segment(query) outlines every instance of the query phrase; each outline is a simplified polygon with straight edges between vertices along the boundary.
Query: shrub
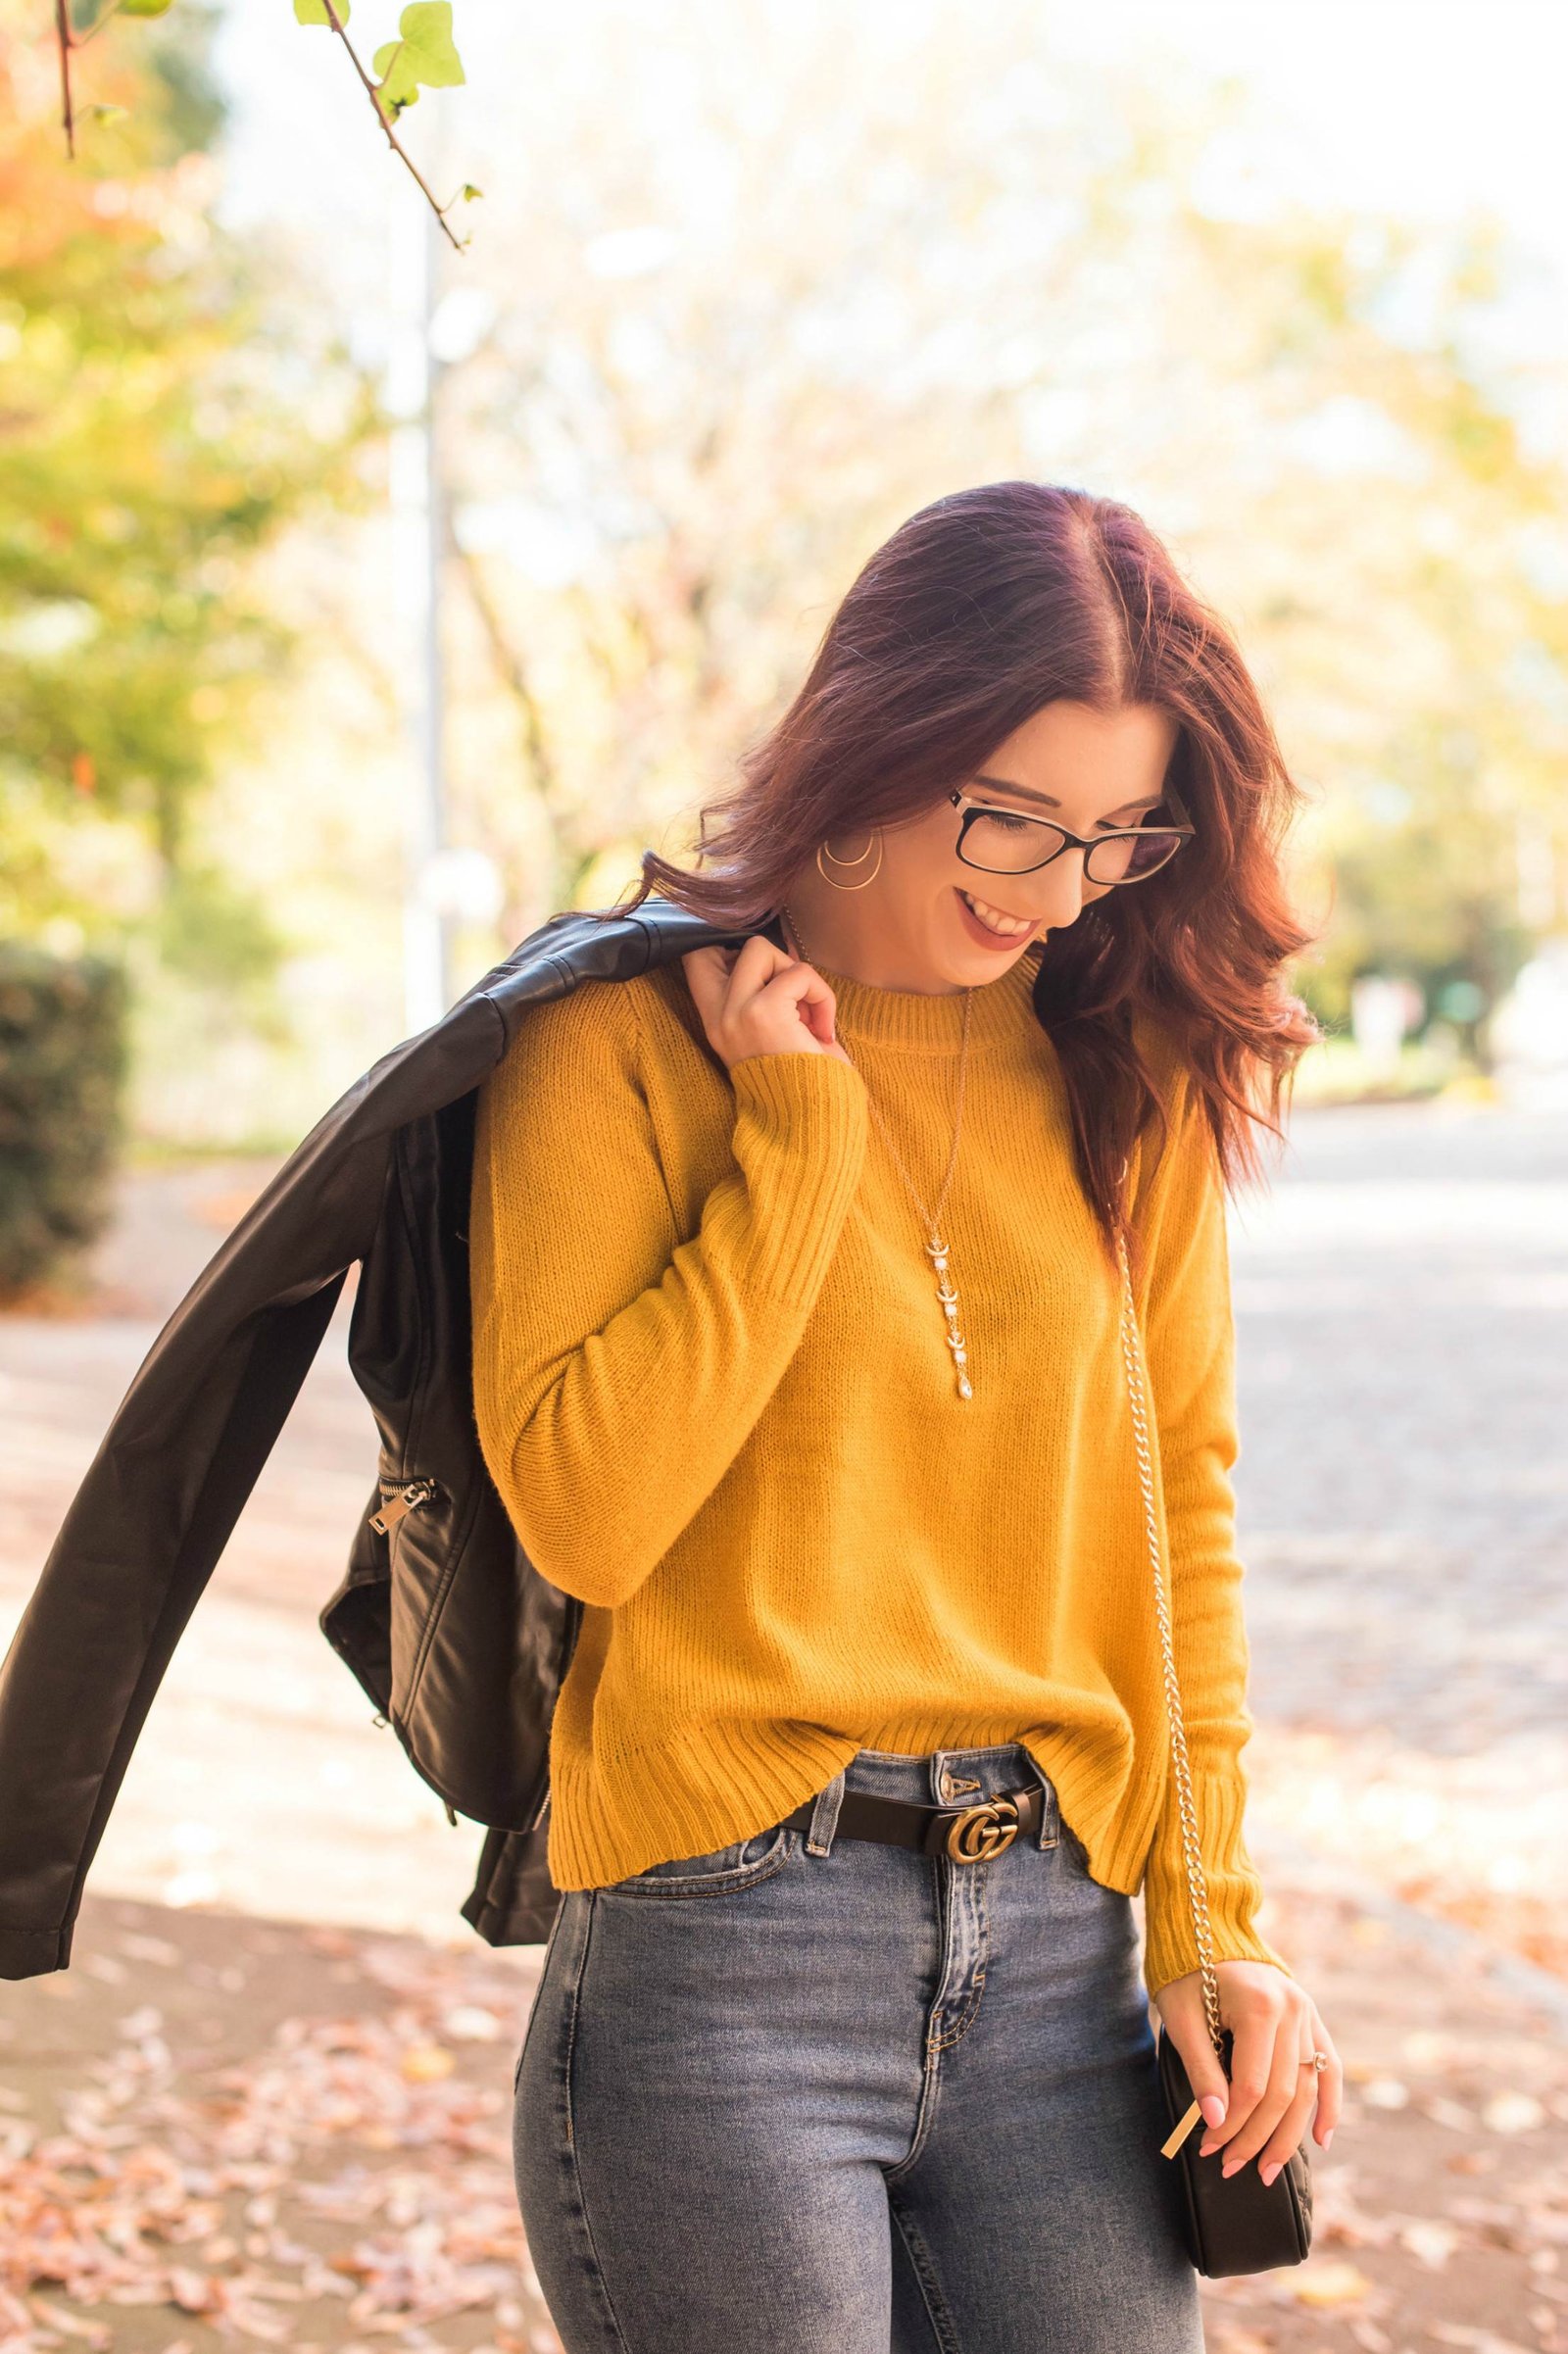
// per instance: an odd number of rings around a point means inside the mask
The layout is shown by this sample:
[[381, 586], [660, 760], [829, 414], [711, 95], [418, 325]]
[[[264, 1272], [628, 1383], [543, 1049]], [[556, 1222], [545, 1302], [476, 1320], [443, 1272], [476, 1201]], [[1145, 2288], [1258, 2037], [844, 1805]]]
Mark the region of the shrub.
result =
[[121, 1138], [126, 1054], [126, 988], [120, 965], [100, 957], [65, 958], [26, 944], [0, 942], [0, 1299], [46, 1278], [100, 1234], [110, 1213], [110, 1184]]

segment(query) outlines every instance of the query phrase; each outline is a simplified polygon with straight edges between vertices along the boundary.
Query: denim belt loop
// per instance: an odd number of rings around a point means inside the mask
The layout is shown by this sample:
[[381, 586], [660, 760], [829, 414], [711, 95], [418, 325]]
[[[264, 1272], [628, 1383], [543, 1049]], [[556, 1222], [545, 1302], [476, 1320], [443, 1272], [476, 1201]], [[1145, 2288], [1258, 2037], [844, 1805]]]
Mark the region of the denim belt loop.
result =
[[985, 1795], [981, 1779], [951, 1771], [948, 1759], [960, 1756], [963, 1752], [938, 1749], [930, 1754], [929, 1762], [931, 1802], [941, 1806], [966, 1805]]
[[1060, 1831], [1059, 1798], [1054, 1782], [1031, 1755], [1030, 1766], [1042, 1784], [1043, 1799], [1040, 1827], [1036, 1844], [1041, 1850], [1059, 1844]]
[[806, 1843], [806, 1852], [824, 1857], [831, 1852], [846, 1783], [845, 1772], [842, 1768], [817, 1795]]

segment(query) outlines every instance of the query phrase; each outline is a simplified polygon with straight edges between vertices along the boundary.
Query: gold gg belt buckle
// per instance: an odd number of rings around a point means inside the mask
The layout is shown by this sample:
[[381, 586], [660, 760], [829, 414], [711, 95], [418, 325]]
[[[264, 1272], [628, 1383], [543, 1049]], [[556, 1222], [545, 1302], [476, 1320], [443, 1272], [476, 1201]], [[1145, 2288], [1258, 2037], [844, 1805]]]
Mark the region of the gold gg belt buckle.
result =
[[1020, 1822], [1016, 1802], [1009, 1796], [983, 1801], [964, 1809], [949, 1827], [947, 1838], [947, 1853], [957, 1862], [970, 1863], [988, 1859], [1005, 1850], [1017, 1836]]

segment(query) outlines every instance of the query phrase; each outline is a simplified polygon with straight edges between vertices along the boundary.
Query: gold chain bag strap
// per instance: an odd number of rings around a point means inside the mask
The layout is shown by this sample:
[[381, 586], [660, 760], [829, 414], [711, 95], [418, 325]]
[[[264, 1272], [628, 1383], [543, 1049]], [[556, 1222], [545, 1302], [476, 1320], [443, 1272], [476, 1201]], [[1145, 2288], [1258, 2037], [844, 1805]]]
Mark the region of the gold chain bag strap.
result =
[[[1312, 2184], [1308, 2151], [1304, 2141], [1267, 2185], [1252, 2161], [1226, 2178], [1219, 2153], [1203, 2161], [1198, 2154], [1201, 2118], [1185, 2065], [1161, 2023], [1156, 2038], [1156, 2066], [1170, 2132], [1161, 2153], [1176, 2164], [1180, 2182], [1179, 2219], [1191, 2260], [1208, 2278], [1249, 2274], [1300, 2263], [1309, 2252], [1312, 2224]], [[1175, 1659], [1170, 1597], [1162, 1558], [1154, 1487], [1150, 1398], [1124, 1236], [1117, 1236], [1121, 1285], [1121, 1335], [1161, 1651], [1181, 1837], [1207, 2030], [1228, 2082], [1233, 2038], [1222, 2023], [1199, 1826]]]

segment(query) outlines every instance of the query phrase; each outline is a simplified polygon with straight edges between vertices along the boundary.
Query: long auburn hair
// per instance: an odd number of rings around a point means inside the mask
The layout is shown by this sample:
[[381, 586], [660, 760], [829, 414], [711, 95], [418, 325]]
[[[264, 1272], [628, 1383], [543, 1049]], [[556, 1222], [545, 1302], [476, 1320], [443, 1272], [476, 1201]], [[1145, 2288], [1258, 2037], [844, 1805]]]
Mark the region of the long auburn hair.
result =
[[702, 810], [695, 873], [647, 851], [638, 887], [606, 915], [627, 912], [657, 891], [705, 918], [746, 932], [768, 920], [822, 841], [916, 814], [972, 775], [1009, 733], [1049, 702], [1066, 698], [1107, 711], [1129, 704], [1158, 707], [1177, 724], [1168, 783], [1198, 831], [1173, 861], [1146, 882], [1106, 893], [1045, 941], [1032, 1002], [1056, 1054], [1070, 1109], [1077, 1172], [1109, 1249], [1130, 1232], [1124, 1165], [1145, 1126], [1168, 1127], [1158, 1084], [1134, 1036], [1134, 1015], [1153, 1015], [1200, 1096], [1227, 1188], [1259, 1174], [1256, 1128], [1281, 1138], [1280, 1102], [1297, 1060], [1319, 1034], [1308, 1009], [1283, 984], [1281, 966], [1312, 941], [1289, 904], [1278, 861], [1282, 839], [1302, 799], [1232, 633], [1184, 580], [1163, 543], [1128, 506], [1079, 490], [1017, 479], [962, 489], [917, 511], [871, 556], [834, 613], [801, 689], [776, 724], [740, 759], [740, 783]]

